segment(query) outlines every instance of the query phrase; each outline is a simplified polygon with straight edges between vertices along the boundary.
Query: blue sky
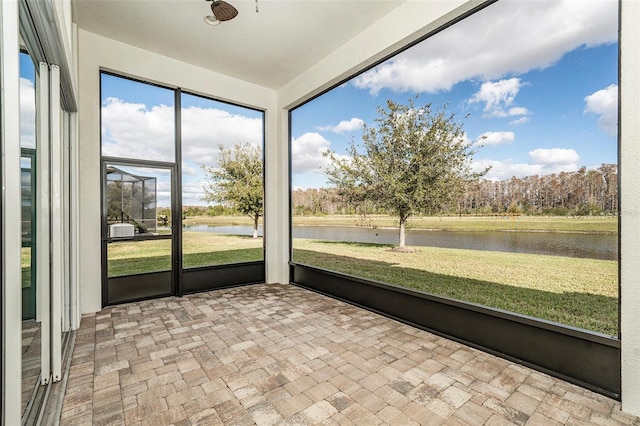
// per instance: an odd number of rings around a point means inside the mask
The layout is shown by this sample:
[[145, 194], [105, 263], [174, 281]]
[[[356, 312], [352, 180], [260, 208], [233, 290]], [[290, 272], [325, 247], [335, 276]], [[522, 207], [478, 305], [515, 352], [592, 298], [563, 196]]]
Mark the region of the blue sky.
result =
[[576, 170], [582, 166], [596, 167], [603, 163], [617, 163], [617, 85], [618, 79], [617, 2], [613, 0], [559, 1], [506, 1], [502, 0], [430, 38], [295, 110], [292, 115], [293, 188], [308, 188], [326, 186], [327, 159], [320, 154], [328, 148], [343, 156], [350, 140], [361, 141], [361, 123], [373, 124], [377, 107], [389, 99], [402, 103], [419, 93], [417, 104], [447, 105], [462, 123], [469, 141], [482, 140], [483, 145], [472, 159], [475, 170], [493, 166], [486, 178], [499, 180], [532, 175]]
[[[501, 179], [576, 170], [582, 166], [596, 167], [603, 163], [617, 163], [618, 0], [501, 0], [293, 111], [292, 116], [292, 187], [297, 188], [326, 187], [327, 158], [322, 155], [328, 148], [343, 156], [351, 139], [359, 142], [363, 123], [372, 124], [376, 116], [376, 108], [390, 98], [397, 102], [406, 102], [409, 96], [419, 94], [418, 103], [447, 104], [461, 121], [469, 142], [485, 138], [472, 163], [477, 170], [492, 166], [486, 178]], [[102, 134], [104, 155], [174, 162], [173, 91], [108, 75], [102, 75]], [[183, 98], [183, 205], [202, 205], [203, 166], [215, 166], [219, 143], [228, 147], [246, 143], [261, 145], [263, 141], [263, 114], [257, 111], [186, 94]], [[34, 70], [27, 55], [21, 55], [21, 102], [23, 146], [33, 145], [35, 125]], [[159, 181], [160, 205], [168, 204], [169, 183], [166, 177]]]

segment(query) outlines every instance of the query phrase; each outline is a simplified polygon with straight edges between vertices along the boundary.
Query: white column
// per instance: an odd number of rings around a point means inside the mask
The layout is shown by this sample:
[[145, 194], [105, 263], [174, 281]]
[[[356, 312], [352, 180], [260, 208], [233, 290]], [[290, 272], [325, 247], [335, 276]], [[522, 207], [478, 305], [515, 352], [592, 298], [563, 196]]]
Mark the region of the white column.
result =
[[622, 407], [625, 412], [640, 416], [640, 326], [640, 263], [638, 257], [640, 253], [640, 118], [640, 52], [640, 3], [636, 0], [622, 0], [621, 5], [621, 69], [620, 86], [621, 90], [620, 109], [620, 160], [621, 226], [621, 311], [622, 377]]
[[19, 102], [19, 43], [18, 2], [14, 0], [1, 0], [0, 5], [0, 135], [2, 186], [2, 313], [2, 418], [0, 422], [5, 425], [20, 425], [21, 419], [21, 313], [22, 301], [20, 248], [21, 250], [21, 219], [20, 215], [21, 193]]
[[289, 246], [288, 229], [289, 218], [288, 213], [288, 152], [287, 148], [288, 128], [283, 120], [283, 112], [278, 110], [274, 104], [265, 114], [266, 125], [265, 164], [265, 242], [266, 283], [288, 283], [288, 250]]
[[289, 145], [289, 111], [278, 108], [278, 142], [279, 146], [278, 155], [278, 167], [279, 173], [278, 190], [281, 195], [278, 214], [281, 243], [278, 248], [280, 263], [282, 268], [279, 272], [279, 283], [290, 283], [290, 278], [289, 274], [290, 246], [290, 205], [289, 201], [290, 195]]
[[37, 146], [36, 159], [37, 192], [36, 233], [36, 279], [38, 319], [41, 325], [41, 381], [44, 385], [49, 382], [50, 374], [50, 256], [50, 190], [49, 100], [49, 66], [45, 63], [40, 63], [36, 84], [36, 142]]

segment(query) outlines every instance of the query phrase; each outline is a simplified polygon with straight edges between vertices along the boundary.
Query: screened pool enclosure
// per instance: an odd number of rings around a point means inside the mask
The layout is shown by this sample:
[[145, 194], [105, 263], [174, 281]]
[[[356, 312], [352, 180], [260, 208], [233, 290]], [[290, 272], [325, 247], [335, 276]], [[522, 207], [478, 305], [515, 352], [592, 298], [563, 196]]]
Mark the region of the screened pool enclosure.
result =
[[157, 177], [136, 175], [109, 165], [106, 171], [106, 202], [107, 210], [106, 214], [110, 238], [125, 238], [140, 235], [157, 233], [157, 225], [156, 209], [157, 203]]

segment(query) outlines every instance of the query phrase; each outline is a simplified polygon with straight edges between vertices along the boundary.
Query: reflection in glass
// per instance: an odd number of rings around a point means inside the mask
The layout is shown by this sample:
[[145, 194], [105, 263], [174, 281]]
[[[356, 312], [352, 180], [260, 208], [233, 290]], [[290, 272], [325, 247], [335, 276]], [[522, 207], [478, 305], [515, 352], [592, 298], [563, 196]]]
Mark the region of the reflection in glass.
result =
[[35, 185], [36, 147], [36, 134], [35, 69], [29, 55], [24, 53], [20, 53], [20, 134], [21, 156], [21, 204], [20, 208], [21, 222], [21, 265], [22, 311], [22, 361], [21, 368], [22, 390], [22, 414], [25, 415], [30, 401], [39, 382], [41, 357], [41, 327], [37, 312], [36, 263], [36, 189]]
[[[263, 260], [262, 218], [263, 178], [262, 169], [263, 113], [258, 111], [188, 94], [182, 94], [182, 121], [183, 189], [182, 196], [183, 238], [183, 268], [189, 268], [256, 261]], [[223, 189], [230, 189], [227, 196], [223, 196]], [[213, 174], [219, 179], [214, 182]], [[258, 226], [254, 231], [255, 220]]]
[[109, 233], [110, 237], [127, 236], [132, 230], [134, 234], [146, 234], [155, 233], [157, 225], [156, 216], [157, 186], [157, 179], [152, 176], [142, 176], [126, 172], [114, 166], [108, 166], [106, 171], [107, 222], [110, 229]]

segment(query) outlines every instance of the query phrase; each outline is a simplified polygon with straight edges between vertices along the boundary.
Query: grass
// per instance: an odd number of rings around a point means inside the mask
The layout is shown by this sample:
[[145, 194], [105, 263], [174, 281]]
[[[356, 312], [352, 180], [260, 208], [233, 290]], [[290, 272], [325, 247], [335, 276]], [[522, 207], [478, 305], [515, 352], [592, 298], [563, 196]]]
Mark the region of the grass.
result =
[[[409, 228], [448, 231], [484, 231], [488, 232], [501, 231], [563, 232], [581, 233], [618, 234], [618, 222], [616, 217], [565, 217], [555, 216], [551, 217], [541, 216], [505, 216], [477, 217], [438, 216], [434, 217], [414, 217], [410, 219]], [[329, 216], [293, 216], [293, 226], [359, 226], [364, 225], [382, 228], [397, 228], [397, 220], [393, 217], [385, 215], [375, 215], [369, 216], [364, 220], [361, 216], [349, 215], [333, 215]]]
[[24, 288], [30, 287], [32, 283], [31, 270], [31, 247], [21, 247], [21, 271], [22, 269], [21, 278], [21, 287]]
[[414, 253], [395, 253], [388, 250], [391, 246], [371, 244], [336, 242], [295, 239], [293, 261], [370, 279], [532, 316], [610, 335], [617, 335], [618, 301], [617, 262], [590, 259], [470, 250], [418, 247]]
[[[225, 235], [210, 233], [184, 231], [183, 236], [183, 267], [188, 268], [263, 260], [262, 238], [254, 239], [250, 237]], [[171, 240], [149, 240], [136, 242], [126, 241], [109, 244], [108, 250], [108, 273], [110, 277], [170, 270], [171, 266]]]

